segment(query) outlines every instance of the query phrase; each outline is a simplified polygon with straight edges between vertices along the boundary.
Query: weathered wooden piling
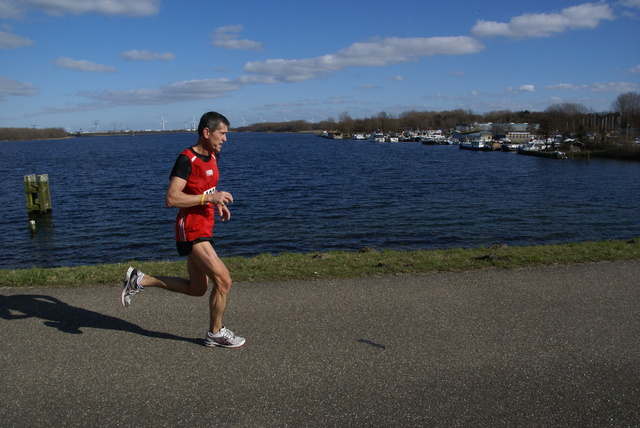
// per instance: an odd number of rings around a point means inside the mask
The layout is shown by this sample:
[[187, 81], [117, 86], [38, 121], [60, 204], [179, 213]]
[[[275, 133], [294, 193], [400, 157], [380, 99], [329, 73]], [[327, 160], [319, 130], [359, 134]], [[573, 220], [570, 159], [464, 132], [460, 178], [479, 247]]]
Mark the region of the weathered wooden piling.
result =
[[52, 210], [48, 174], [39, 175], [32, 174], [24, 176], [24, 184], [27, 207], [28, 212], [33, 212], [44, 213]]

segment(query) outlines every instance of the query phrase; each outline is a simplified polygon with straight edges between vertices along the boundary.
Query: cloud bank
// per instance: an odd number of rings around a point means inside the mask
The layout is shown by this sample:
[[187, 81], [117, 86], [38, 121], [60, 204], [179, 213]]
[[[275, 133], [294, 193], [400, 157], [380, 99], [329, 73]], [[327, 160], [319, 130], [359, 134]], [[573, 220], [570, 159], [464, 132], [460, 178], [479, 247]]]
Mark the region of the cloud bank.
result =
[[0, 31], [0, 49], [15, 49], [33, 45], [33, 41], [28, 38], [24, 37], [8, 32]]
[[596, 83], [589, 85], [582, 85], [566, 83], [545, 86], [544, 89], [553, 90], [565, 90], [572, 91], [587, 90], [591, 92], [609, 93], [637, 91], [637, 85], [630, 82], [607, 82], [605, 83]]
[[175, 55], [169, 52], [161, 53], [153, 52], [149, 50], [138, 50], [134, 49], [122, 53], [122, 57], [128, 60], [139, 61], [145, 61], [162, 60], [166, 61], [175, 59]]
[[0, 0], [0, 18], [20, 19], [33, 12], [41, 12], [49, 15], [60, 16], [69, 14], [78, 15], [90, 13], [101, 14], [111, 16], [121, 15], [128, 16], [145, 16], [154, 15], [159, 12], [160, 0]]
[[71, 58], [65, 57], [61, 57], [54, 61], [53, 60], [53, 65], [57, 67], [65, 68], [79, 71], [96, 73], [115, 72], [118, 70], [114, 67], [97, 64], [86, 60], [75, 60]]
[[243, 29], [243, 25], [230, 25], [217, 28], [214, 32], [212, 44], [214, 46], [222, 49], [237, 50], [247, 50], [260, 51], [264, 49], [264, 48], [261, 42], [245, 39], [238, 39], [238, 35]]
[[245, 72], [262, 76], [265, 82], [300, 82], [328, 75], [332, 72], [352, 67], [383, 67], [391, 64], [415, 61], [424, 56], [443, 55], [466, 55], [479, 52], [484, 49], [484, 45], [475, 38], [460, 36], [456, 37], [407, 38], [394, 37], [364, 42], [358, 42], [336, 53], [313, 58], [287, 60], [283, 59], [274, 59], [246, 63], [244, 67]]
[[479, 20], [471, 31], [474, 36], [482, 38], [489, 37], [507, 37], [517, 39], [547, 37], [570, 30], [581, 29], [591, 29], [597, 27], [601, 21], [616, 19], [609, 5], [605, 3], [586, 3], [581, 5], [565, 8], [559, 13], [529, 13], [514, 17], [508, 23], [492, 21]]
[[0, 101], [4, 101], [7, 96], [30, 96], [34, 95], [39, 91], [34, 86], [29, 83], [24, 83], [8, 78], [4, 76], [0, 76]]

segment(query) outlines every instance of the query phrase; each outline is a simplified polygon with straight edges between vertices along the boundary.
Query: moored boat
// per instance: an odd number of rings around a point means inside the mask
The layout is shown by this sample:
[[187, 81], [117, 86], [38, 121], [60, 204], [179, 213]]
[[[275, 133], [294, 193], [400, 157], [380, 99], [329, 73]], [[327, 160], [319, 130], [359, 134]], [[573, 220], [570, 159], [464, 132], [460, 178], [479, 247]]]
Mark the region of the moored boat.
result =
[[432, 145], [449, 144], [446, 138], [443, 134], [441, 130], [429, 130], [423, 133], [421, 140], [423, 144], [428, 145]]
[[459, 147], [459, 149], [468, 150], [489, 150], [490, 148], [486, 146], [485, 142], [481, 140], [474, 140], [470, 141], [460, 142]]
[[383, 142], [385, 141], [385, 137], [383, 133], [379, 130], [374, 131], [376, 132], [371, 133], [369, 137], [369, 141], [376, 142]]
[[510, 143], [503, 142], [501, 145], [501, 146], [502, 151], [509, 152], [516, 152], [519, 146], [519, 144], [508, 142]]
[[388, 142], [395, 143], [399, 142], [399, 136], [395, 133], [390, 133], [385, 137], [385, 141]]

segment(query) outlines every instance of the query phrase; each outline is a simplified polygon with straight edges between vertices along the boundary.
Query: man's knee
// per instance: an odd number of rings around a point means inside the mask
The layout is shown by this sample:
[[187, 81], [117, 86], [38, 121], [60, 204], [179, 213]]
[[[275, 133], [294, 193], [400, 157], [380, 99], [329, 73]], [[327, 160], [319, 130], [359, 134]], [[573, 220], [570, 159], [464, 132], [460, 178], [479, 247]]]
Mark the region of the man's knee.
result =
[[233, 282], [230, 276], [226, 275], [225, 276], [216, 278], [214, 280], [214, 285], [221, 293], [228, 294], [230, 291]]

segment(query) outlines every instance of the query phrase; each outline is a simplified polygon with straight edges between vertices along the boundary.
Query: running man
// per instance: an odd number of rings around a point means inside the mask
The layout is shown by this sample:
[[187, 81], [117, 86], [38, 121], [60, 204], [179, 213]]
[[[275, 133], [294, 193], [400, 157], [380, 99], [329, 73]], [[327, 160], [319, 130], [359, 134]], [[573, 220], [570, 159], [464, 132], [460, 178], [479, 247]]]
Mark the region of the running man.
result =
[[121, 300], [124, 307], [128, 307], [133, 296], [147, 287], [156, 287], [193, 296], [202, 296], [206, 294], [210, 279], [213, 285], [209, 300], [210, 308], [210, 325], [204, 339], [204, 346], [239, 347], [245, 343], [245, 338], [237, 336], [230, 330], [223, 326], [222, 320], [232, 282], [230, 273], [214, 249], [212, 235], [216, 210], [222, 222], [230, 219], [230, 212], [227, 205], [234, 201], [230, 193], [216, 190], [219, 177], [217, 161], [222, 146], [225, 141], [230, 124], [227, 118], [215, 112], [209, 112], [203, 115], [199, 123], [197, 144], [184, 150], [178, 157], [171, 173], [169, 186], [166, 195], [166, 206], [178, 208], [175, 226], [176, 242], [178, 253], [183, 256], [188, 256], [187, 266], [189, 279], [173, 277], [154, 277], [147, 275], [132, 267], [127, 270], [121, 295]]

